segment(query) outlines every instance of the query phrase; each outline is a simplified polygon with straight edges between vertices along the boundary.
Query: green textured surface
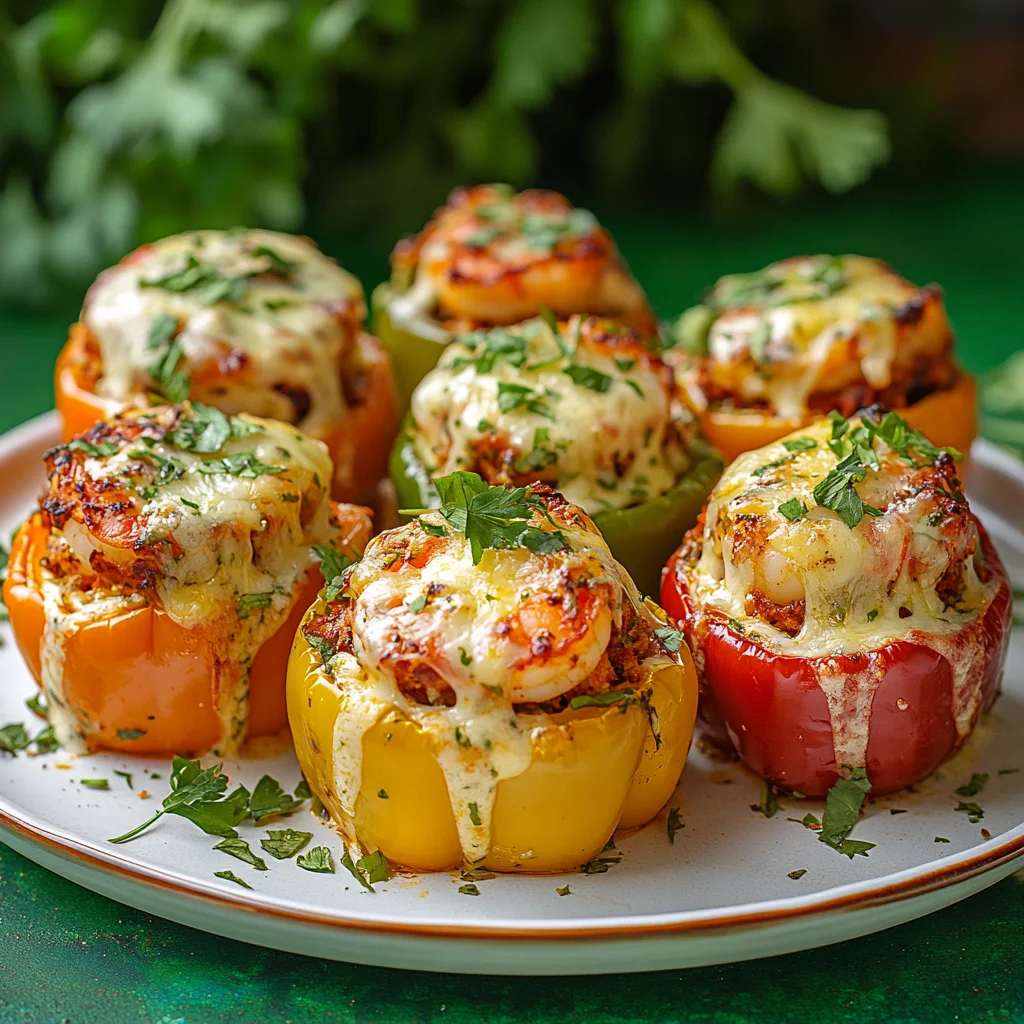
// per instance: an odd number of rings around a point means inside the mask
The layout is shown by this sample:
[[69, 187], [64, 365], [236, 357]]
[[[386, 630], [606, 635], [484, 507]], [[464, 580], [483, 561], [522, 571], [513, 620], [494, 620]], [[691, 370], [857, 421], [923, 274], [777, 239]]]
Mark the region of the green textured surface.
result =
[[[0, 845], [0, 1024], [70, 1021], [74, 1024], [365, 1021], [680, 1021], [734, 1024], [819, 1021], [823, 1024], [975, 1021], [1024, 1022], [1024, 882], [1016, 877], [947, 910], [890, 931], [841, 945], [764, 961], [682, 972], [572, 979], [450, 977], [358, 967], [277, 953], [205, 935], [131, 910], [63, 881]], [[961, 358], [975, 372], [995, 365], [1021, 347], [1020, 283], [1024, 270], [1024, 195], [1019, 170], [973, 178], [969, 187], [937, 186], [924, 193], [871, 192], [731, 225], [649, 219], [612, 224], [628, 259], [662, 315], [678, 312], [721, 272], [750, 269], [794, 252], [853, 251], [882, 256], [913, 280], [942, 282], [959, 335]], [[66, 302], [41, 314], [0, 313], [0, 431], [50, 407], [50, 368], [76, 306]], [[385, 272], [386, 254], [323, 239], [325, 247], [371, 284]]]

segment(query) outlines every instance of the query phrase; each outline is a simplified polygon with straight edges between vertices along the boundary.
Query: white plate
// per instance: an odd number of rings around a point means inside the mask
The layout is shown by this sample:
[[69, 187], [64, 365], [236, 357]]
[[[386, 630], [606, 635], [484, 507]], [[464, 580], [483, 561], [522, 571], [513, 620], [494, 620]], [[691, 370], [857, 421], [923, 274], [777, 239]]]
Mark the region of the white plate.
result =
[[[663, 816], [650, 827], [617, 840], [623, 858], [605, 874], [497, 878], [479, 883], [480, 896], [460, 895], [458, 875], [401, 876], [365, 892], [340, 868], [335, 875], [313, 874], [269, 858], [263, 873], [212, 849], [215, 841], [181, 818], [166, 818], [134, 842], [116, 847], [105, 840], [148, 818], [167, 789], [167, 764], [112, 755], [3, 758], [0, 762], [0, 834], [14, 849], [75, 882], [139, 909], [235, 939], [317, 956], [376, 965], [465, 973], [578, 974], [677, 968], [761, 957], [836, 942], [908, 921], [970, 895], [1014, 871], [1024, 851], [1024, 773], [999, 775], [999, 769], [1024, 767], [1024, 645], [1014, 639], [1003, 697], [965, 751], [913, 794], [900, 794], [872, 803], [854, 835], [877, 844], [868, 858], [847, 859], [815, 840], [815, 834], [786, 819], [821, 810], [820, 803], [789, 800], [770, 821], [748, 807], [758, 799], [759, 782], [736, 765], [711, 762], [695, 749], [671, 806], [679, 806], [685, 826], [669, 845]], [[1024, 579], [1024, 469], [1011, 457], [984, 443], [975, 446], [971, 493], [1016, 579]], [[0, 527], [9, 528], [30, 507], [40, 484], [39, 453], [57, 440], [53, 414], [28, 423], [0, 440]], [[32, 720], [22, 703], [35, 690], [12, 642], [0, 649], [0, 722]], [[227, 765], [231, 778], [251, 786], [266, 771], [291, 787], [300, 777], [291, 754]], [[986, 815], [979, 825], [953, 810], [959, 798], [952, 792], [976, 770], [993, 777], [979, 798]], [[340, 853], [341, 843], [331, 831], [303, 810], [289, 822]], [[213, 876], [230, 868], [254, 887], [252, 892]], [[84, 789], [81, 778], [109, 778], [111, 791]], [[240, 827], [255, 850], [264, 829]], [[113, 770], [133, 772], [135, 792]], [[555, 888], [569, 884], [571, 894], [559, 897]], [[154, 796], [139, 800], [143, 786]], [[787, 875], [806, 868], [798, 881]]]

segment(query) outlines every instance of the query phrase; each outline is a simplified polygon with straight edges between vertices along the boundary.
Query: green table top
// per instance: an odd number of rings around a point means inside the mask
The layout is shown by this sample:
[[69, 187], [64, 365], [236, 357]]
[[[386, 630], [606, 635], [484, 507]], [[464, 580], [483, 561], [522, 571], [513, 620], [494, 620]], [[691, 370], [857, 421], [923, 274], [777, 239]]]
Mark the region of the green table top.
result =
[[[936, 1022], [963, 1021], [1024, 1022], [1024, 872], [958, 905], [902, 927], [832, 947], [762, 961], [696, 970], [572, 979], [516, 979], [443, 976], [352, 966], [279, 953], [207, 935], [129, 909], [64, 881], [0, 845], [0, 1024], [63, 1021], [84, 1024], [310, 1021], [560, 1021], [617, 1022], [647, 1020], [742, 1024], [749, 1022]], [[933, 186], [926, 192], [888, 188], [725, 225], [705, 219], [661, 221], [651, 218], [612, 223], [624, 252], [662, 315], [678, 312], [722, 272], [748, 270], [794, 252], [842, 251], [882, 256], [913, 280], [942, 282], [959, 336], [961, 360], [975, 372], [993, 367], [1020, 348], [1020, 288], [1024, 259], [1020, 242], [1024, 202], [1018, 171], [972, 177], [968, 187]], [[42, 313], [0, 311], [0, 431], [50, 407], [50, 368], [76, 308], [65, 301]], [[324, 240], [324, 247], [370, 284], [383, 275], [387, 264], [384, 250]]]

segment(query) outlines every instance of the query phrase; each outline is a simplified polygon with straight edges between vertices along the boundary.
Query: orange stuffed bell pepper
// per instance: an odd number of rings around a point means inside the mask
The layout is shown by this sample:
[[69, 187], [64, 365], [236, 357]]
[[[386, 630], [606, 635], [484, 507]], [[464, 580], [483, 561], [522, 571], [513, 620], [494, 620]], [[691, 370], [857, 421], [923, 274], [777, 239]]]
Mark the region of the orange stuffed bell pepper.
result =
[[675, 365], [680, 386], [700, 419], [705, 437], [729, 460], [773, 442], [834, 409], [845, 416], [875, 404], [894, 410], [938, 445], [968, 454], [977, 429], [976, 385], [953, 358], [954, 338], [938, 285], [917, 288], [878, 260], [855, 256], [816, 256], [786, 259], [753, 273], [722, 277], [700, 304], [683, 313], [672, 331], [676, 342], [664, 358]]
[[327, 444], [334, 463], [332, 495], [342, 501], [373, 501], [378, 482], [386, 475], [387, 456], [397, 428], [396, 398], [390, 359], [378, 340], [362, 330], [365, 306], [361, 284], [305, 239], [271, 231], [189, 232], [142, 246], [100, 276], [87, 293], [79, 322], [73, 325], [55, 370], [55, 395], [67, 440], [127, 406], [146, 404], [152, 394], [167, 402], [192, 398], [229, 414], [245, 412], [291, 423]]
[[188, 404], [125, 412], [46, 454], [50, 484], [37, 512], [20, 528], [12, 547], [4, 594], [16, 640], [43, 693], [58, 740], [69, 749], [115, 749], [133, 753], [232, 751], [248, 736], [274, 734], [286, 727], [284, 684], [288, 653], [295, 628], [323, 582], [317, 560], [336, 571], [360, 551], [371, 529], [366, 509], [333, 505], [326, 493], [332, 467], [324, 446], [288, 425], [248, 416], [228, 417], [209, 407]]
[[488, 485], [476, 474], [458, 473], [437, 480], [443, 506], [371, 541], [364, 557], [327, 590], [302, 623], [289, 664], [288, 711], [298, 758], [310, 785], [350, 840], [416, 870], [440, 870], [466, 863], [503, 871], [541, 872], [571, 869], [596, 857], [616, 828], [635, 828], [652, 819], [670, 798], [686, 758], [696, 713], [696, 679], [692, 662], [678, 632], [664, 627], [657, 607], [643, 602], [587, 515], [545, 485], [512, 489]]

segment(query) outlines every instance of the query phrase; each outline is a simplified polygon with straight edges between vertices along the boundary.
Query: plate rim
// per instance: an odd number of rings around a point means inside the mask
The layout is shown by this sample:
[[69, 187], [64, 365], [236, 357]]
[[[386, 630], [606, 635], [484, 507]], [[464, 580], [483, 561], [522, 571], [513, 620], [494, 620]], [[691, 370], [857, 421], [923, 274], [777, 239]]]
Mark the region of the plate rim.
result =
[[[485, 919], [396, 921], [339, 909], [319, 911], [291, 906], [285, 901], [254, 894], [228, 892], [206, 880], [189, 878], [130, 858], [48, 824], [0, 795], [0, 833], [9, 833], [48, 850], [64, 861], [78, 861], [84, 866], [134, 884], [150, 885], [190, 899], [236, 911], [270, 916], [294, 924], [408, 937], [498, 941], [553, 942], [645, 938], [663, 936], [712, 934], [735, 929], [755, 929], [790, 921], [823, 917], [836, 912], [851, 912], [908, 900], [967, 881], [1024, 856], [1024, 822], [999, 836], [962, 852], [876, 878], [832, 887], [813, 894], [741, 904], [727, 910], [719, 907], [662, 914], [623, 915], [591, 918], [585, 923], [568, 919], [489, 920]], [[37, 442], [56, 431], [57, 413], [52, 409], [0, 435], [0, 461], [11, 451]], [[972, 447], [972, 460], [987, 463], [998, 472], [1024, 481], [1024, 466], [1009, 453], [981, 438]]]

